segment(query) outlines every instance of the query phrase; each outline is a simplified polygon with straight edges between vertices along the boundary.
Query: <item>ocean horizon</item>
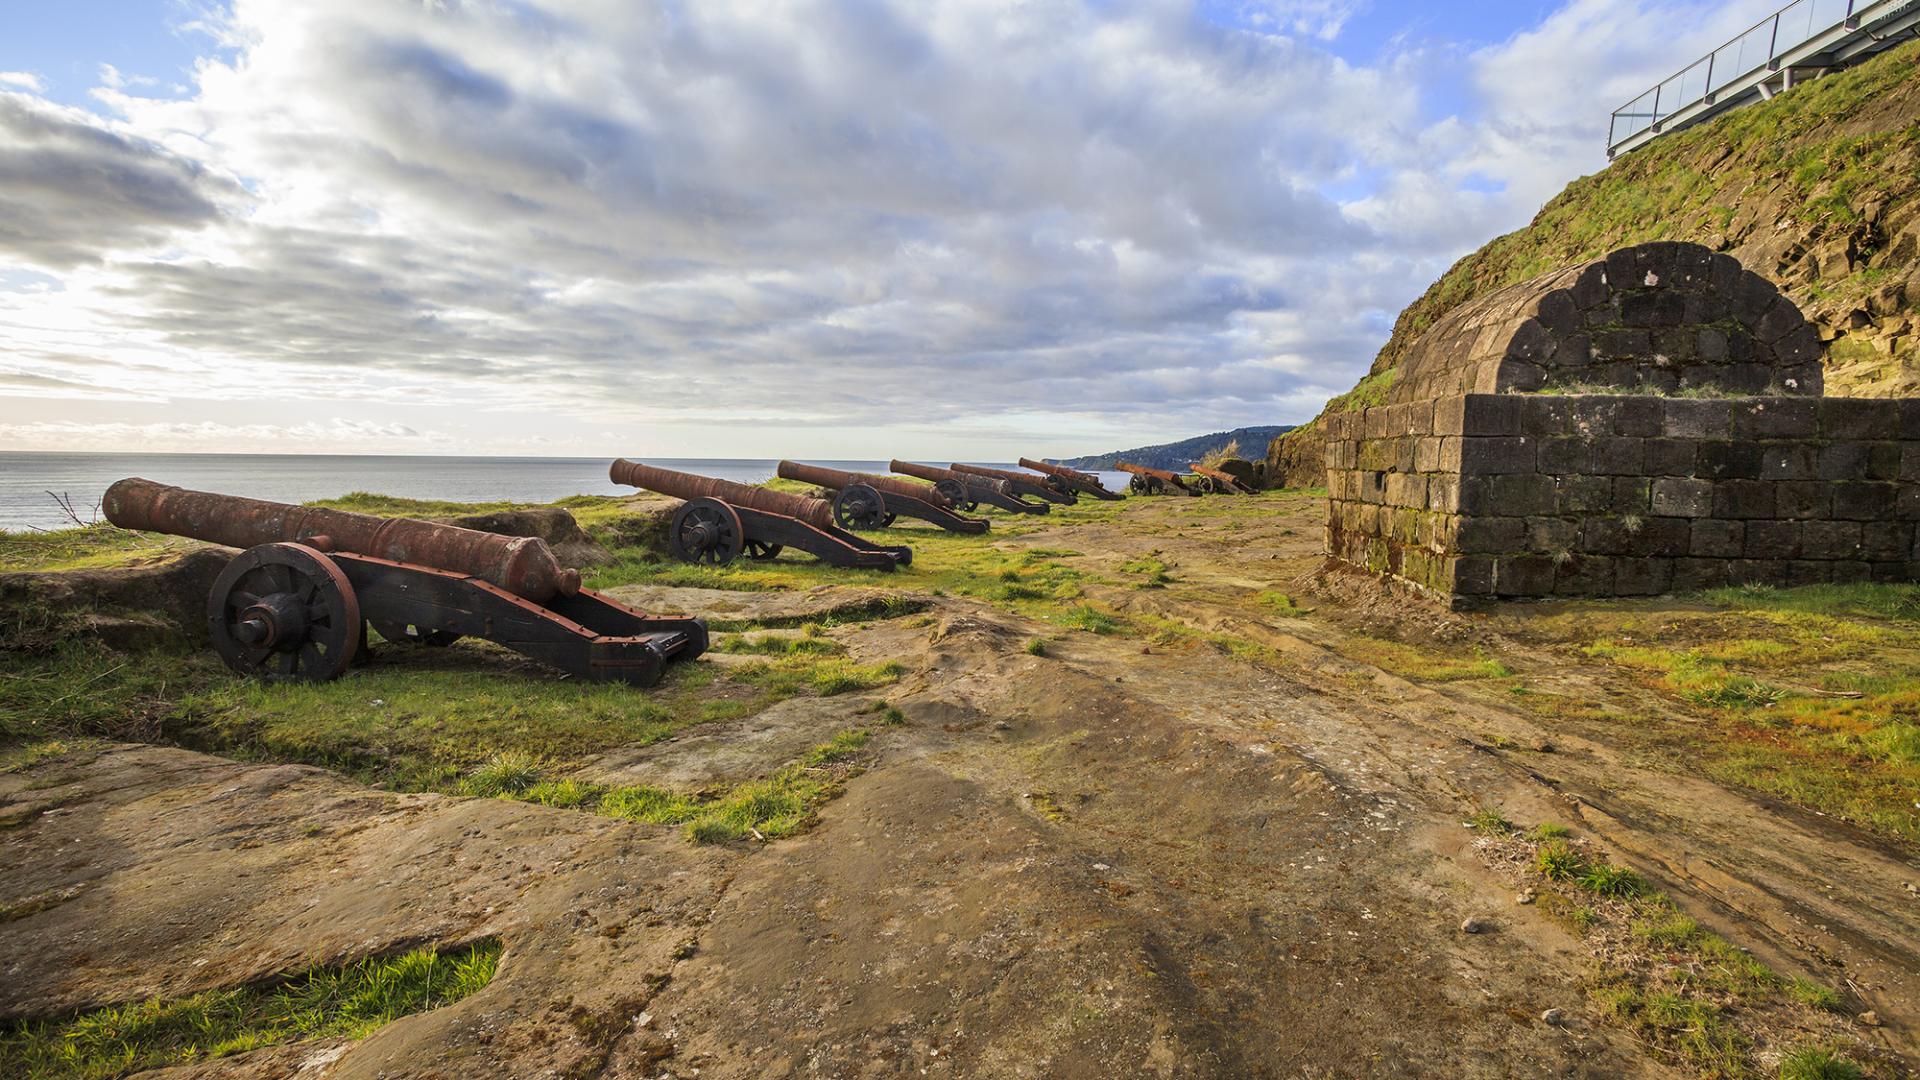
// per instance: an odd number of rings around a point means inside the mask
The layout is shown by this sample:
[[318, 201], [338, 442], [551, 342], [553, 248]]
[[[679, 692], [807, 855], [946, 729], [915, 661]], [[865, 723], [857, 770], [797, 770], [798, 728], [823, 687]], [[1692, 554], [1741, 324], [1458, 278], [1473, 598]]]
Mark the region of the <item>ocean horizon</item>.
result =
[[[108, 485], [130, 475], [183, 487], [282, 502], [303, 502], [361, 491], [407, 498], [470, 502], [549, 502], [570, 496], [629, 494], [636, 489], [610, 482], [607, 457], [579, 458], [408, 455], [357, 455], [0, 451], [0, 530], [54, 529], [72, 525], [56, 497], [69, 499], [83, 521], [92, 520]], [[779, 459], [740, 459], [635, 457], [648, 464], [746, 483], [759, 483], [773, 477]], [[803, 459], [847, 471], [887, 474], [888, 461]], [[1116, 491], [1125, 490], [1126, 473], [1101, 472], [1102, 482]], [[996, 467], [1018, 469], [1012, 462], [978, 462]]]

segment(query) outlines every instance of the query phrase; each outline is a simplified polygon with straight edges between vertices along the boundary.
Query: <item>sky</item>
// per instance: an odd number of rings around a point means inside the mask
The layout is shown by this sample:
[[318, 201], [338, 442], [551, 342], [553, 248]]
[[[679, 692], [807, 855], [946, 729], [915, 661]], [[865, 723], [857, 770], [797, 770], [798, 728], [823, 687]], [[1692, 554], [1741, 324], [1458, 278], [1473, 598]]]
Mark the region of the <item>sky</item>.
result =
[[1603, 167], [1608, 112], [1772, 11], [1774, 0], [1514, 0], [1459, 5], [1393, 0], [326, 0], [0, 0], [0, 450], [1000, 459], [1099, 452], [1246, 425], [1302, 422], [1364, 373], [1399, 312], [1458, 257], [1525, 222], [1568, 181]]

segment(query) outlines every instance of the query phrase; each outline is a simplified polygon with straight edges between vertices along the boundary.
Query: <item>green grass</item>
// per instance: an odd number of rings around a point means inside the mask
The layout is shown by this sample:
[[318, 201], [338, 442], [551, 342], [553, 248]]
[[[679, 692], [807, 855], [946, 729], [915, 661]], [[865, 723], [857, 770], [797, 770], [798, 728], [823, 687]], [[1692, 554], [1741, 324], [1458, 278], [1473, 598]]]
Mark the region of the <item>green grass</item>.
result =
[[1466, 824], [1475, 830], [1492, 835], [1503, 835], [1515, 831], [1516, 826], [1497, 810], [1489, 807], [1483, 807], [1468, 818]]
[[156, 999], [99, 1009], [64, 1019], [15, 1024], [0, 1029], [0, 1075], [28, 1080], [107, 1080], [140, 1071], [207, 1060], [275, 1044], [322, 1038], [360, 1038], [394, 1019], [459, 1001], [485, 987], [494, 975], [501, 953], [500, 944], [489, 941], [446, 953], [426, 948], [394, 957], [372, 958], [338, 967], [316, 969], [275, 986], [209, 991], [179, 999]]
[[1504, 663], [1475, 650], [1472, 655], [1440, 654], [1404, 643], [1356, 634], [1336, 646], [1343, 655], [1408, 679], [1427, 682], [1449, 682], [1508, 678], [1514, 673]]
[[92, 526], [48, 531], [0, 531], [0, 572], [73, 570], [124, 565], [137, 560], [150, 559], [198, 546], [198, 542], [159, 534], [127, 531], [103, 522]]
[[1580, 879], [1588, 870], [1587, 860], [1579, 852], [1563, 841], [1550, 841], [1539, 848], [1535, 855], [1534, 868], [1537, 873], [1551, 881], [1572, 881]]
[[1866, 1075], [1858, 1065], [1830, 1047], [1802, 1047], [1792, 1052], [1782, 1059], [1777, 1074], [1778, 1080], [1866, 1080]]
[[1791, 612], [1839, 617], [1859, 617], [1920, 622], [1920, 585], [1858, 583], [1841, 585], [1813, 585], [1787, 588], [1759, 585], [1738, 586], [1708, 590], [1701, 594], [1702, 599], [1716, 607], [1741, 611]]

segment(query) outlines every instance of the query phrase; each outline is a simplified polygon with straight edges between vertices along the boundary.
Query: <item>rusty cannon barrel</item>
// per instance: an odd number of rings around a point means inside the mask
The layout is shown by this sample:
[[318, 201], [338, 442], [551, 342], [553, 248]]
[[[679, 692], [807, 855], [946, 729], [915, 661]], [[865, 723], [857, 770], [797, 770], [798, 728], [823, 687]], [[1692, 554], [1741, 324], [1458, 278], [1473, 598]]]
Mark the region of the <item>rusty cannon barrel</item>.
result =
[[1177, 485], [1182, 483], [1181, 478], [1175, 473], [1165, 470], [1122, 462], [1115, 465], [1116, 470], [1139, 476], [1148, 477], [1165, 483]]
[[777, 467], [777, 475], [785, 479], [814, 484], [823, 488], [839, 490], [855, 485], [864, 485], [880, 492], [930, 503], [942, 509], [952, 509], [952, 501], [932, 487], [885, 476], [851, 472], [797, 462], [782, 460]]
[[958, 473], [951, 469], [926, 465], [894, 459], [889, 462], [889, 471], [937, 483], [944, 480], [955, 480], [963, 483], [982, 486], [1000, 495], [1011, 495], [1010, 487], [1004, 480]]
[[798, 519], [819, 528], [834, 528], [832, 503], [814, 497], [788, 494], [726, 480], [670, 470], [618, 458], [610, 467], [610, 478], [616, 483], [641, 488], [685, 500], [711, 498], [741, 506]]
[[1056, 504], [1069, 504], [1077, 502], [1077, 494], [1064, 484], [1047, 475], [1024, 474], [982, 466], [954, 463], [951, 467], [957, 472], [969, 475], [989, 477], [1007, 482], [1015, 493], [1031, 495]]
[[1118, 500], [1121, 496], [1107, 489], [1097, 476], [1064, 466], [1022, 457], [1017, 460], [1020, 466], [1055, 478], [1069, 487], [1105, 500]]
[[1098, 478], [1090, 474], [1064, 466], [1022, 457], [1018, 459], [1018, 464], [1024, 468], [1054, 476], [1063, 480], [1098, 485]]
[[279, 542], [305, 542], [324, 551], [339, 551], [470, 575], [529, 600], [540, 601], [580, 592], [580, 572], [560, 566], [544, 539], [506, 536], [407, 518], [390, 518], [189, 490], [137, 478], [119, 480], [109, 488], [102, 503], [108, 520], [120, 528], [167, 533], [243, 549]]

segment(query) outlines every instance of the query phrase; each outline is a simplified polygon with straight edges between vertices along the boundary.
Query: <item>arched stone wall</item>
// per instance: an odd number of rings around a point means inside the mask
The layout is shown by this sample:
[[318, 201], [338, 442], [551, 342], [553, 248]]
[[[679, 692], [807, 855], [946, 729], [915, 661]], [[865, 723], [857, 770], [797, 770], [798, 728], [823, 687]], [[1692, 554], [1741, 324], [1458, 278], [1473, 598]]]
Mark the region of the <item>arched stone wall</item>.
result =
[[1402, 361], [1389, 400], [1396, 404], [1462, 395], [1573, 389], [1666, 395], [1701, 387], [1731, 394], [1820, 395], [1823, 389], [1821, 340], [1795, 304], [1766, 279], [1744, 269], [1733, 257], [1692, 244], [1662, 242], [1623, 249], [1595, 262], [1554, 272], [1502, 289], [1455, 309], [1424, 333]]

